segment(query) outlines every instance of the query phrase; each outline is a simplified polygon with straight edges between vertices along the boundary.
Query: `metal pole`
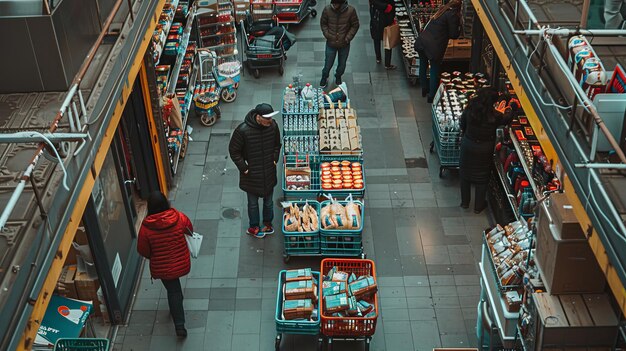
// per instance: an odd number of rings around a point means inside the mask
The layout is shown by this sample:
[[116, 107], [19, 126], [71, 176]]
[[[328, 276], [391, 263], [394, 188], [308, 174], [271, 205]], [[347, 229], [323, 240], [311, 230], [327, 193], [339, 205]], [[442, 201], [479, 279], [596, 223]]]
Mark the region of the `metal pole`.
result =
[[[0, 133], [0, 143], [30, 143], [38, 141], [40, 142], [45, 141], [39, 133], [23, 132], [18, 132], [16, 133]], [[88, 137], [88, 133], [46, 133], [42, 135], [52, 142], [65, 141], [79, 141], [83, 140]]]
[[590, 0], [584, 0], [583, 3], [582, 13], [579, 26], [582, 30], [583, 29], [587, 27], [588, 16], [589, 14], [590, 4]]
[[565, 29], [547, 28], [544, 30], [539, 29], [519, 30], [513, 30], [513, 33], [517, 35], [525, 35], [532, 36], [545, 34], [561, 36], [583, 35], [598, 37], [608, 36], [606, 37], [622, 36], [626, 35], [626, 30], [610, 29]]
[[573, 165], [577, 168], [599, 169], [616, 169], [620, 170], [622, 169], [626, 169], [626, 164], [618, 164], [598, 163], [577, 163]]

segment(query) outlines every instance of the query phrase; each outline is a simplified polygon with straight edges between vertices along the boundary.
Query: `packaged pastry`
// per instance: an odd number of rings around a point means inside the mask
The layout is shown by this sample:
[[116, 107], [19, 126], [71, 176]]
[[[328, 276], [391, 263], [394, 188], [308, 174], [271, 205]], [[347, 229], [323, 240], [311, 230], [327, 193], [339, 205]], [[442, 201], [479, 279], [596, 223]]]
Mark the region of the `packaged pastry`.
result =
[[313, 278], [312, 273], [310, 268], [303, 268], [305, 269], [288, 270], [286, 271], [285, 280], [288, 282], [293, 281], [306, 280], [310, 280]]
[[309, 299], [301, 299], [297, 300], [285, 300], [283, 303], [283, 316], [285, 320], [302, 319], [310, 319], [314, 309], [313, 302]]
[[325, 281], [324, 283], [323, 281], [322, 292], [323, 296], [336, 295], [336, 294], [345, 293], [347, 292], [347, 285], [345, 282], [341, 281]]
[[371, 295], [377, 291], [377, 284], [372, 276], [363, 276], [349, 284], [351, 294], [359, 299], [363, 298], [363, 297]]
[[349, 299], [347, 293], [343, 293], [334, 295], [324, 296], [323, 301], [324, 299], [324, 310], [329, 314], [344, 311], [350, 307]]
[[317, 301], [317, 287], [312, 280], [302, 280], [298, 281], [286, 282], [284, 285], [284, 295], [286, 300], [310, 299], [313, 301]]

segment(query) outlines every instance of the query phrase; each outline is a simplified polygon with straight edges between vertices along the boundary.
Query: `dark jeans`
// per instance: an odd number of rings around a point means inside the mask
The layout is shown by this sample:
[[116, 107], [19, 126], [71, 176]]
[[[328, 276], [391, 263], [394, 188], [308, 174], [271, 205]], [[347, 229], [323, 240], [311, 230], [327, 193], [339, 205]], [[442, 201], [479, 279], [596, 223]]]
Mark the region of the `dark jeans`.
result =
[[181, 285], [180, 281], [177, 277], [176, 279], [166, 280], [163, 279], [161, 280], [167, 291], [168, 302], [170, 313], [174, 322], [176, 328], [184, 328], [185, 322], [185, 315], [183, 305], [183, 294]]
[[[433, 98], [435, 94], [439, 84], [441, 69], [441, 63], [431, 61], [427, 59], [425, 53], [419, 53], [420, 58], [420, 62], [419, 73], [420, 84], [422, 88], [428, 90], [428, 96]], [[430, 79], [428, 78], [427, 73], [427, 69], [430, 65]]]
[[326, 44], [325, 57], [325, 63], [322, 72], [322, 79], [328, 79], [330, 71], [333, 66], [335, 61], [335, 57], [338, 56], [338, 63], [335, 74], [335, 78], [341, 78], [345, 71], [348, 57], [350, 49], [350, 45], [342, 48], [334, 48]]
[[[259, 208], [258, 202], [260, 197], [250, 193], [247, 193], [248, 203], [248, 213], [249, 217], [250, 227], [258, 227], [260, 223]], [[263, 224], [271, 224], [273, 220], [274, 213], [273, 208], [273, 194], [270, 193], [268, 196], [263, 197]]]
[[[381, 59], [381, 50], [382, 40], [380, 40], [374, 39], [374, 47], [376, 56], [376, 60], [380, 61]], [[384, 49], [385, 53], [385, 57], [384, 64], [388, 68], [391, 64], [391, 60], [392, 50], [390, 49]]]
[[[486, 183], [475, 183], [475, 200], [474, 209], [478, 211], [483, 210], [487, 206], [486, 201], [486, 195], [488, 184]], [[461, 179], [461, 204], [468, 207], [471, 199], [471, 188], [472, 182], [468, 181], [470, 180]]]

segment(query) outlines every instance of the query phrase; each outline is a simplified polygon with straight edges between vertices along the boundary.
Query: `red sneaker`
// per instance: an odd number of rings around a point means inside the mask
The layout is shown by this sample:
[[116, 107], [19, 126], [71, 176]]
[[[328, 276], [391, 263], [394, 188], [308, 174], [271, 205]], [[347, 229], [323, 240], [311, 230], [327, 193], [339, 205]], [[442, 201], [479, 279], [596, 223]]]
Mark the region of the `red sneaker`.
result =
[[261, 230], [265, 235], [269, 235], [274, 234], [274, 230], [271, 224], [265, 224], [263, 228]]
[[255, 226], [247, 229], [246, 234], [250, 235], [256, 238], [261, 239], [265, 237], [266, 233], [260, 230], [261, 229], [257, 226]]

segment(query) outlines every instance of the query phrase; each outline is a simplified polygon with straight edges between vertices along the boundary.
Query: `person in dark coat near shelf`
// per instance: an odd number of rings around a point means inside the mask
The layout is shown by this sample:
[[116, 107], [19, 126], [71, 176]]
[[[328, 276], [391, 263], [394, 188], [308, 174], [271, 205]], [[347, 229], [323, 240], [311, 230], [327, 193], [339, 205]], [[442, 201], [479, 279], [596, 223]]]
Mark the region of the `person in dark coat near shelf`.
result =
[[338, 87], [342, 82], [341, 78], [345, 71], [350, 48], [350, 43], [356, 35], [360, 25], [358, 15], [356, 9], [347, 3], [347, 0], [331, 0], [331, 4], [326, 6], [323, 10], [320, 20], [321, 29], [324, 37], [326, 38], [325, 61], [322, 73], [322, 78], [319, 85], [323, 88], [326, 87], [328, 78], [335, 61], [335, 57], [338, 57], [338, 64], [335, 73], [335, 82]]
[[496, 137], [496, 129], [500, 126], [508, 124], [513, 114], [509, 112], [503, 114], [496, 109], [495, 105], [500, 99], [498, 92], [491, 88], [482, 88], [470, 100], [460, 119], [460, 127], [462, 135], [460, 150], [461, 207], [467, 209], [471, 199], [471, 185], [475, 184], [474, 212], [478, 214], [486, 208], [486, 197], [487, 187], [491, 173]]
[[148, 197], [148, 213], [141, 225], [138, 237], [137, 250], [140, 255], [150, 260], [150, 272], [152, 278], [161, 280], [167, 291], [168, 303], [171, 315], [174, 322], [177, 336], [187, 337], [185, 326], [185, 315], [183, 307], [183, 295], [180, 278], [190, 273], [190, 253], [185, 236], [194, 232], [192, 224], [186, 215], [171, 207], [165, 195], [158, 191], [154, 191]]
[[[385, 27], [389, 26], [394, 23], [395, 13], [394, 0], [369, 0], [370, 8], [370, 33], [373, 40], [377, 63], [381, 63], [381, 45], [383, 38]], [[394, 69], [397, 67], [391, 64], [392, 49], [384, 49], [385, 55], [384, 65], [386, 69]]]
[[[279, 159], [281, 144], [280, 131], [277, 124], [272, 117], [280, 112], [273, 110], [272, 106], [266, 103], [258, 105], [246, 115], [245, 121], [236, 128], [231, 137], [229, 147], [229, 154], [238, 169], [240, 174], [239, 187], [247, 193], [248, 207], [248, 212], [250, 224], [246, 233], [257, 238], [262, 238], [266, 235], [273, 234], [274, 230], [272, 224], [274, 214], [273, 209], [273, 190], [277, 183], [277, 170], [276, 166]], [[263, 228], [259, 227], [260, 221], [258, 200], [263, 197]]]
[[[440, 7], [416, 38], [415, 49], [418, 53], [420, 58], [419, 78], [422, 89], [422, 96], [428, 96], [428, 102], [431, 103], [438, 87], [441, 70], [441, 66], [449, 40], [459, 38], [461, 31], [461, 10], [462, 0], [452, 0], [448, 3]], [[428, 79], [426, 70], [430, 66], [430, 79]]]

